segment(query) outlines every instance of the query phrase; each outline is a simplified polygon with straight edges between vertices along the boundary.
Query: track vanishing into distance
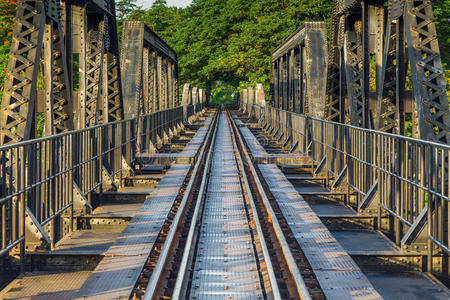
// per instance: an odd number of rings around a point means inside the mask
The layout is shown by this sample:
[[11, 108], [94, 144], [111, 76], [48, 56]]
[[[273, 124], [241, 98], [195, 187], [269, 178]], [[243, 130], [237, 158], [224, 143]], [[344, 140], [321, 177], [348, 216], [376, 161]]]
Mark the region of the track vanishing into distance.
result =
[[[320, 195], [341, 197], [339, 193], [333, 194], [321, 185], [309, 181], [323, 181], [322, 177], [310, 175], [315, 165], [309, 155], [289, 153], [272, 133], [276, 129], [257, 123], [244, 112], [222, 108], [206, 108], [182, 127], [182, 131], [158, 151], [140, 152], [136, 157], [136, 174], [128, 180], [127, 186], [122, 190], [109, 192], [93, 211], [92, 217], [81, 216], [77, 218], [78, 230], [49, 250], [42, 250], [29, 258], [34, 269], [14, 280], [0, 292], [0, 299], [44, 298], [71, 299], [328, 299], [403, 299], [400, 295], [405, 288], [411, 288], [411, 299], [449, 299], [450, 291], [427, 274], [400, 269], [396, 263], [382, 264], [373, 259], [373, 255], [405, 255], [398, 249], [386, 250], [390, 244], [380, 238], [375, 239], [376, 246], [366, 239], [367, 245], [357, 246], [351, 235], [370, 235], [372, 240], [376, 232], [361, 231], [352, 224], [329, 223], [330, 213], [319, 213], [327, 203]], [[333, 204], [329, 211], [345, 210], [344, 218], [349, 218], [351, 210], [344, 207], [336, 208], [336, 202], [330, 200]], [[146, 190], [141, 194], [132, 195], [142, 189]]]
[[[142, 21], [124, 21], [121, 44], [118, 36], [115, 1], [108, 0], [53, 1], [18, 1], [0, 113], [0, 299], [325, 299], [450, 300], [450, 113], [433, 9], [431, 0], [332, 1], [331, 27], [325, 22], [302, 22], [301, 26], [271, 52], [270, 87], [260, 83], [233, 94], [233, 106], [211, 107], [214, 94], [186, 83], [180, 96], [178, 54]], [[370, 71], [375, 58], [377, 74]], [[45, 120], [42, 133], [37, 127]], [[375, 81], [377, 90], [369, 89]]]
[[319, 299], [325, 298], [305, 258], [300, 255], [296, 245], [287, 242], [276, 215], [269, 203], [235, 124], [227, 111], [219, 110], [206, 137], [206, 141], [200, 151], [199, 157], [171, 211], [133, 291], [132, 299], [159, 299], [164, 297], [174, 299], [209, 299], [213, 298], [230, 299]]

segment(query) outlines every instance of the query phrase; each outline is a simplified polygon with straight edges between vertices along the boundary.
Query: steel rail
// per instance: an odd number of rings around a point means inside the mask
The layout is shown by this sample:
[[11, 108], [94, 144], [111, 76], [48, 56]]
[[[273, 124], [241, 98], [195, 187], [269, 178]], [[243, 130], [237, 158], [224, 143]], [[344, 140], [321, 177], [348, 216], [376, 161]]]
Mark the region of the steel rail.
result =
[[146, 288], [146, 291], [143, 297], [144, 300], [149, 300], [154, 299], [157, 287], [162, 277], [163, 272], [166, 265], [170, 250], [172, 249], [172, 245], [178, 228], [182, 219], [182, 215], [184, 212], [187, 205], [188, 199], [193, 190], [194, 184], [205, 154], [206, 147], [211, 146], [207, 141], [211, 139], [212, 129], [217, 127], [218, 114], [217, 113], [214, 122], [212, 123], [207, 136], [206, 135], [205, 141], [200, 151], [199, 157], [191, 174], [189, 182], [184, 194], [181, 202], [176, 214], [170, 227], [169, 232], [166, 238], [157, 263], [153, 271]]
[[[265, 263], [268, 271], [269, 280], [273, 295], [272, 294], [274, 300], [282, 299], [273, 267], [271, 259], [268, 248], [266, 243], [261, 225], [259, 220], [259, 216], [253, 196], [251, 192], [250, 185], [248, 181], [247, 174], [244, 167], [244, 163], [236, 140], [236, 132], [231, 128], [231, 134], [233, 146], [237, 159], [239, 167], [244, 183], [244, 184], [252, 211], [253, 219], [261, 246]], [[230, 125], [233, 126], [234, 122], [227, 111], [227, 118]]]
[[248, 166], [252, 174], [262, 199], [267, 212], [270, 217], [274, 230], [281, 247], [281, 249], [284, 254], [286, 261], [296, 285], [297, 291], [300, 296], [302, 300], [312, 300], [307, 287], [299, 270], [293, 255], [291, 251], [288, 243], [285, 237], [276, 215], [271, 205], [262, 185], [255, 168], [253, 164], [237, 127], [233, 121], [232, 126], [240, 145], [245, 158], [246, 163]]
[[206, 197], [206, 190], [209, 177], [210, 170], [211, 164], [211, 159], [216, 139], [216, 135], [218, 126], [215, 126], [213, 135], [212, 139], [205, 164], [203, 175], [199, 192], [199, 198], [197, 199], [189, 230], [188, 236], [186, 242], [185, 248], [183, 252], [183, 257], [178, 272], [174, 290], [171, 299], [184, 299], [184, 295], [182, 293], [185, 287], [186, 282], [187, 270], [189, 262], [191, 258], [191, 254], [194, 249], [195, 245], [194, 238], [200, 217], [200, 210], [204, 201]]

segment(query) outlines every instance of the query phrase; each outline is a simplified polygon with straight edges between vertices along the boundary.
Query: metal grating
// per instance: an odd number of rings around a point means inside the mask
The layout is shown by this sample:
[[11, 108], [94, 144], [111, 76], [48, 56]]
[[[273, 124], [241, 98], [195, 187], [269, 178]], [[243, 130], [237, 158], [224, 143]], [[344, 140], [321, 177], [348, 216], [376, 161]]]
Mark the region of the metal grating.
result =
[[270, 163], [275, 163], [283, 165], [310, 164], [312, 163], [311, 158], [307, 156], [301, 154], [281, 153], [268, 153], [265, 149], [260, 142], [266, 143], [268, 138], [264, 135], [259, 135], [257, 137], [250, 131], [248, 127], [241, 126], [239, 128], [244, 139], [248, 147], [253, 158], [254, 163], [261, 163], [265, 164]]
[[253, 156], [257, 156], [268, 155], [267, 151], [264, 148], [250, 130], [246, 127], [239, 127], [239, 131], [240, 130], [243, 137]]
[[258, 166], [270, 190], [278, 204], [297, 241], [308, 260], [328, 300], [329, 299], [381, 299], [381, 297], [376, 291], [366, 277], [353, 260], [337, 241], [323, 224], [304, 199], [295, 189], [278, 167], [273, 164], [259, 164]]
[[263, 299], [263, 294], [259, 279], [258, 271], [246, 214], [238, 170], [233, 151], [230, 128], [225, 116], [222, 114], [219, 119], [216, 143], [214, 149], [211, 169], [202, 221], [190, 295], [191, 299]]

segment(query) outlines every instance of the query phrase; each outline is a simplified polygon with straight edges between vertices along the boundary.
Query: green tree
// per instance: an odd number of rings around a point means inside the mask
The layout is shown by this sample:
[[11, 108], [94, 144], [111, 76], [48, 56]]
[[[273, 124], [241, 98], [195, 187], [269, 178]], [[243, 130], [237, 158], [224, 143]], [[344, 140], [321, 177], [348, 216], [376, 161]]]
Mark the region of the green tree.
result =
[[437, 35], [439, 43], [442, 60], [444, 71], [444, 75], [446, 82], [447, 95], [450, 102], [450, 0], [435, 0], [433, 3], [433, 7], [434, 19], [436, 23]]
[[0, 0], [0, 11], [2, 12], [0, 16], [0, 102], [3, 95], [3, 89], [5, 77], [6, 75], [10, 49], [10, 45], [14, 23], [15, 15], [16, 14], [17, 2], [12, 0]]
[[128, 19], [133, 12], [138, 9], [139, 9], [136, 4], [136, 0], [119, 0], [121, 1], [116, 1], [115, 5], [116, 9], [117, 27], [119, 39], [121, 39], [122, 33], [122, 26], [124, 21]]
[[[228, 90], [239, 89], [260, 82], [268, 89], [270, 69], [270, 56], [273, 49], [292, 33], [305, 21], [326, 21], [329, 25], [333, 1], [325, 0], [193, 0], [192, 4], [184, 9], [168, 6], [166, 0], [156, 0], [149, 9], [144, 9], [136, 5], [136, 0], [119, 0], [116, 4], [119, 39], [122, 35], [122, 24], [124, 20], [143, 21], [160, 36], [178, 53], [180, 82], [188, 82], [211, 91], [215, 89]], [[433, 0], [433, 6], [448, 92], [450, 93], [450, 0]], [[0, 86], [2, 86], [9, 52], [9, 46], [16, 6], [14, 0], [0, 0], [0, 9], [3, 13], [0, 17]]]
[[117, 22], [122, 22], [128, 18], [133, 11], [137, 9], [136, 1], [134, 0], [120, 0], [115, 3]]

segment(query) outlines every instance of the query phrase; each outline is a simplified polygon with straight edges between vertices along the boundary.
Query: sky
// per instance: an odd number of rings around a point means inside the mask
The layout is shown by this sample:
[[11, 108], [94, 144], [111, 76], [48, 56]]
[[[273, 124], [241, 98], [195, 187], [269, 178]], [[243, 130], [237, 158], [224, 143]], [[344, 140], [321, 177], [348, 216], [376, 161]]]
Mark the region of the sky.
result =
[[[189, 5], [192, 1], [190, 0], [165, 0], [167, 1], [167, 5], [170, 6], [185, 7]], [[154, 1], [155, 0], [138, 0], [136, 4], [141, 5], [145, 8], [147, 8], [151, 6]]]

